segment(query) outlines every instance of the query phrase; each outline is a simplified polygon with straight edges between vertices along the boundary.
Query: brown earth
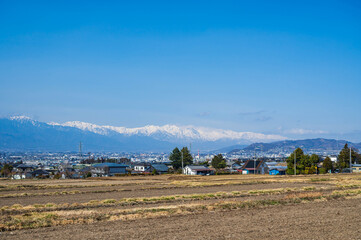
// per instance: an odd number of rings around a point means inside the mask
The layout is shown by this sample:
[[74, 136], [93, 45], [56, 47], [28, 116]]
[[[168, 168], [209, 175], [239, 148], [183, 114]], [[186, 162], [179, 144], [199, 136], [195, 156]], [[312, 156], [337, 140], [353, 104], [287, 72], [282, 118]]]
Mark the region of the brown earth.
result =
[[[171, 187], [163, 189], [149, 188], [150, 187], [157, 187], [152, 185], [142, 186], [145, 189], [131, 187], [126, 188], [122, 186], [120, 189], [125, 189], [130, 191], [111, 192], [113, 190], [118, 190], [120, 188], [112, 187], [105, 187], [99, 188], [99, 187], [83, 189], [84, 188], [79, 188], [67, 189], [70, 191], [90, 191], [87, 193], [76, 194], [70, 195], [35, 196], [26, 196], [6, 198], [0, 198], [0, 207], [5, 206], [10, 206], [14, 204], [28, 205], [37, 204], [56, 203], [54, 204], [67, 203], [81, 203], [88, 202], [91, 200], [117, 199], [126, 198], [151, 197], [158, 196], [176, 195], [185, 194], [194, 194], [209, 193], [224, 192], [265, 189], [288, 188], [297, 188], [313, 186], [319, 187], [324, 185], [315, 184], [297, 183], [264, 183], [260, 184], [238, 185], [204, 186], [206, 187]], [[37, 190], [36, 193], [45, 192], [54, 192], [53, 188], [52, 189]], [[96, 191], [101, 190], [105, 191], [109, 190], [109, 192], [93, 193], [94, 189]], [[18, 193], [11, 190], [11, 194]], [[25, 192], [31, 193], [34, 191], [26, 191]], [[5, 193], [1, 193], [1, 195], [5, 195]], [[60, 190], [64, 192], [64, 189]], [[24, 191], [19, 192], [23, 193]]]
[[[2, 216], [0, 216], [0, 239], [176, 239], [361, 239], [360, 231], [361, 193], [361, 175], [336, 174], [338, 175], [300, 176], [245, 176], [239, 175], [195, 177], [177, 175], [155, 176], [141, 176], [79, 180], [30, 180], [18, 181], [0, 180], [0, 204]], [[260, 205], [238, 209], [207, 208], [212, 205], [232, 202], [281, 200], [299, 196], [313, 197], [310, 201], [306, 200], [296, 203], [273, 206], [272, 204]], [[43, 213], [57, 216], [65, 221], [73, 219], [85, 219], [84, 216], [102, 216], [106, 218], [91, 223], [75, 224], [56, 222], [50, 225], [35, 225], [45, 220], [41, 217], [32, 224], [26, 220], [30, 216], [42, 216]], [[227, 197], [195, 198], [162, 200], [161, 196], [208, 193], [242, 191], [242, 196], [231, 194], [231, 198]], [[128, 198], [152, 198], [161, 200], [149, 201], [128, 202], [124, 206], [120, 204], [78, 205], [93, 200], [117, 199]], [[196, 204], [206, 207], [204, 211], [197, 211], [173, 213], [166, 216], [152, 210]], [[125, 221], [107, 219], [105, 216], [113, 215], [116, 211], [140, 211], [140, 218], [120, 218]], [[301, 190], [300, 195], [285, 191], [272, 194], [262, 191], [257, 195], [257, 190], [295, 188], [300, 190], [304, 187], [316, 187]], [[349, 196], [344, 192], [341, 198], [316, 197], [331, 195], [335, 189], [355, 191]], [[46, 203], [65, 204], [63, 209], [47, 209], [37, 205]], [[25, 193], [30, 194], [52, 194], [49, 196], [20, 196]], [[55, 193], [79, 191], [74, 194], [62, 195], [52, 195]], [[11, 206], [15, 204], [35, 205], [31, 207]], [[256, 194], [243, 194], [254, 189]], [[26, 225], [18, 224], [16, 217]], [[11, 197], [3, 197], [10, 194], [19, 194]], [[30, 226], [35, 229], [22, 229]], [[347, 188], [339, 188], [342, 184]], [[320, 191], [320, 187], [328, 188]], [[6, 228], [11, 225], [15, 228]], [[66, 225], [54, 226], [58, 224]]]
[[336, 200], [328, 202], [313, 202], [295, 205], [265, 207], [257, 209], [247, 209], [219, 212], [208, 212], [203, 214], [167, 217], [129, 221], [118, 221], [79, 225], [73, 225], [5, 232], [0, 234], [0, 238], [5, 239], [125, 239], [361, 239], [361, 220], [360, 216], [361, 208], [361, 198], [346, 200]]

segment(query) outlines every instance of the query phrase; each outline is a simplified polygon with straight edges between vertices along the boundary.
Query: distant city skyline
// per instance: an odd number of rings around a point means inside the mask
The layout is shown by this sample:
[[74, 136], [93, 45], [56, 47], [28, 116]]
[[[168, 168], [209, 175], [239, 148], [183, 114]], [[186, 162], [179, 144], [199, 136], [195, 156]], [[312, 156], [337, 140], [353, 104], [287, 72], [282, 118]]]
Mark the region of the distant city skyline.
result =
[[196, 126], [279, 135], [294, 139], [325, 137], [361, 142], [360, 109], [361, 93], [361, 3], [357, 1], [305, 1], [301, 3], [278, 1], [186, 1], [176, 3], [159, 1], [141, 1], [126, 3], [91, 1], [84, 3], [36, 1], [31, 3], [26, 1], [4, 2], [0, 3], [0, 63], [0, 117], [24, 115], [43, 122], [55, 122], [80, 121], [103, 125], [122, 126], [131, 128], [144, 126], [174, 124], [180, 126]]

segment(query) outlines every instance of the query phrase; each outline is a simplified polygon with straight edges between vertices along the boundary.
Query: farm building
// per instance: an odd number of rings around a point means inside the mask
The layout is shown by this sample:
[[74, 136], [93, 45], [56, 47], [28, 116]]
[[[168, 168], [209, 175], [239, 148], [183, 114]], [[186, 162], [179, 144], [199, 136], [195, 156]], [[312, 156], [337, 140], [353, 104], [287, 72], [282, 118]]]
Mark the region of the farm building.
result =
[[168, 168], [165, 164], [157, 163], [159, 164], [143, 163], [136, 163], [138, 164], [134, 164], [134, 171], [131, 173], [152, 173], [154, 169], [158, 174], [166, 173], [168, 172]]
[[361, 173], [361, 164], [352, 164], [352, 173]]
[[187, 165], [183, 170], [183, 174], [188, 175], [210, 175], [214, 174], [214, 171], [208, 168], [209, 167], [201, 166]]
[[269, 171], [269, 174], [272, 175], [286, 175], [286, 171], [287, 167], [278, 166], [278, 167], [271, 168]]
[[97, 176], [113, 176], [116, 174], [124, 174], [128, 172], [126, 170], [128, 166], [126, 165], [114, 163], [99, 163], [101, 164], [96, 164], [92, 166], [91, 171], [92, 175]]
[[164, 164], [151, 164], [152, 172], [153, 170], [153, 169], [157, 171], [157, 173], [161, 174], [166, 173], [168, 173], [168, 167]]
[[131, 173], [151, 173], [151, 164], [149, 163], [137, 163], [133, 165], [134, 171]]
[[[242, 167], [241, 169], [243, 174], [260, 174], [264, 174], [268, 173], [269, 169], [265, 162], [262, 160], [248, 160]], [[247, 170], [247, 172], [245, 173], [245, 170]]]

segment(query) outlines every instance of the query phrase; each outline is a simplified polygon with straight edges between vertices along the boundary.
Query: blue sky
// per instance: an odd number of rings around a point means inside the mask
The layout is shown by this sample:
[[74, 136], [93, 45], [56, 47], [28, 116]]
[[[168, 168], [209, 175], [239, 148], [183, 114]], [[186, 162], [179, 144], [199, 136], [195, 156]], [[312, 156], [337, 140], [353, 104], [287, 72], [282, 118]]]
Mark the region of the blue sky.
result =
[[170, 124], [203, 126], [217, 128], [279, 134], [294, 138], [327, 136], [361, 141], [360, 111], [361, 93], [361, 1], [177, 1], [76, 1], [2, 1], [0, 3], [0, 116], [24, 114], [41, 121], [63, 122], [73, 120], [130, 127]]

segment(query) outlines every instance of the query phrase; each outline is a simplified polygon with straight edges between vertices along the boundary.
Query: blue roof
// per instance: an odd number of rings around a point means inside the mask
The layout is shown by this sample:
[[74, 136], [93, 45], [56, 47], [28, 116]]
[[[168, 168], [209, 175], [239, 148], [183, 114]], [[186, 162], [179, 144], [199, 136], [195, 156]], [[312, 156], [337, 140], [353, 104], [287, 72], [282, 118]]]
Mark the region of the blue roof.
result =
[[273, 170], [279, 170], [283, 171], [287, 169], [287, 166], [271, 166], [269, 167], [270, 171]]
[[152, 167], [156, 169], [157, 171], [166, 172], [168, 171], [168, 167], [164, 164], [152, 164]]
[[93, 167], [119, 167], [117, 168], [124, 167], [124, 168], [128, 167], [127, 165], [114, 163], [101, 163], [97, 164], [94, 164]]

